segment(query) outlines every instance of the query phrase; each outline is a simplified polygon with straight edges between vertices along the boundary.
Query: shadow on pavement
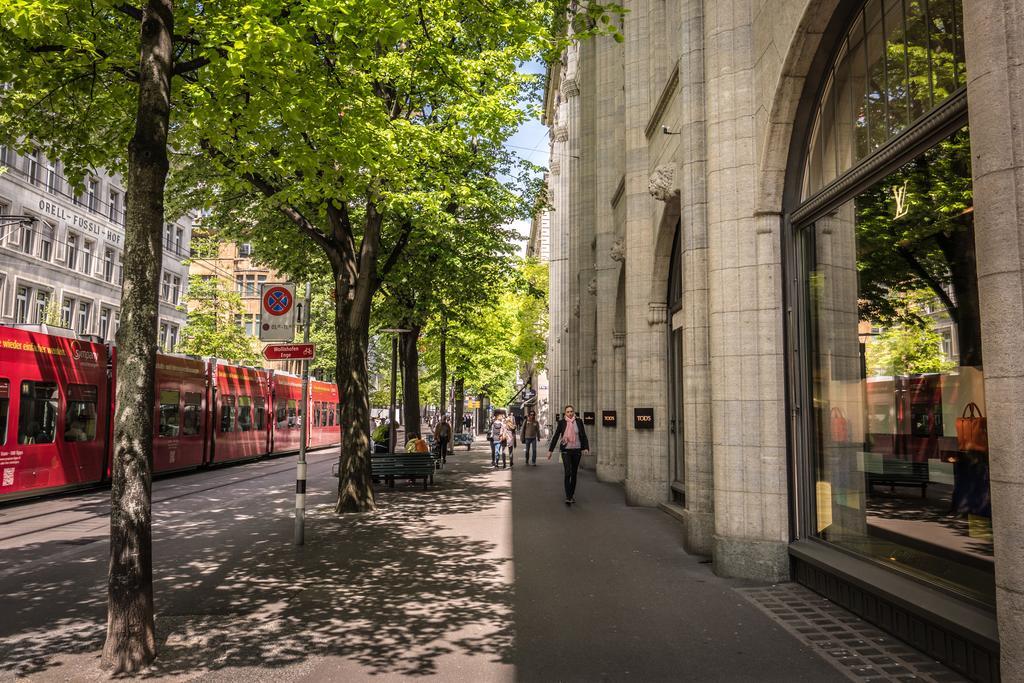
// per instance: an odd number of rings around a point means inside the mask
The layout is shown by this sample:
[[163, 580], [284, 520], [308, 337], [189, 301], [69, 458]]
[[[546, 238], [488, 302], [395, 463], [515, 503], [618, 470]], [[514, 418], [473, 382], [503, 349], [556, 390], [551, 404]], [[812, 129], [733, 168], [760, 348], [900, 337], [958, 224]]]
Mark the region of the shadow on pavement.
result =
[[[431, 491], [401, 484], [394, 490], [378, 488], [378, 512], [341, 517], [333, 515], [333, 491], [311, 494], [305, 547], [291, 546], [293, 494], [278, 480], [270, 491], [265, 482], [243, 482], [206, 509], [190, 509], [167, 502], [159, 513], [168, 522], [156, 529], [154, 551], [159, 658], [146, 677], [185, 677], [232, 668], [279, 669], [330, 655], [358, 662], [367, 674], [431, 675], [438, 671], [438, 659], [449, 654], [482, 655], [494, 661], [511, 661], [512, 586], [505, 576], [510, 558], [499, 556], [495, 542], [455, 532], [439, 516], [484, 514], [509, 496], [508, 487], [496, 487], [481, 468], [448, 466]], [[0, 635], [0, 674], [61, 678], [75, 676], [72, 669], [94, 677], [105, 630], [106, 542], [87, 547], [70, 562], [55, 561], [8, 578], [0, 584], [6, 599]], [[319, 475], [319, 486], [333, 486], [333, 480]]]

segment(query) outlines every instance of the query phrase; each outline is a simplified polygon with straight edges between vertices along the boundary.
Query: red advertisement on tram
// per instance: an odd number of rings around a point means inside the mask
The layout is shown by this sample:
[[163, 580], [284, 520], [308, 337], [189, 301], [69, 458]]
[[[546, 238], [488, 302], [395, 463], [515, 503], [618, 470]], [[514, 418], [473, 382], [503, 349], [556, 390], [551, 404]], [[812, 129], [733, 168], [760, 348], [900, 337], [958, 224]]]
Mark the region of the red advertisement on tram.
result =
[[104, 476], [110, 399], [107, 372], [107, 350], [105, 346], [67, 337], [0, 326], [0, 478], [0, 499], [39, 490], [54, 490], [100, 482]]

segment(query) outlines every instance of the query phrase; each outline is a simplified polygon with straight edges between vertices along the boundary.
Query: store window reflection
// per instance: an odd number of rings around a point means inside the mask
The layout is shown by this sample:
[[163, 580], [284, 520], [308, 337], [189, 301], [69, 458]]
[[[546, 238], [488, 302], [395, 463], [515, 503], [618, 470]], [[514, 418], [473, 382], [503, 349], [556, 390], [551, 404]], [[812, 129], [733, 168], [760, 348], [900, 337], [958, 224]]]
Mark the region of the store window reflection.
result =
[[969, 131], [963, 128], [801, 231], [813, 351], [812, 388], [816, 420], [815, 467], [818, 533], [824, 540], [986, 603], [994, 603], [993, 554], [982, 349], [975, 260]]

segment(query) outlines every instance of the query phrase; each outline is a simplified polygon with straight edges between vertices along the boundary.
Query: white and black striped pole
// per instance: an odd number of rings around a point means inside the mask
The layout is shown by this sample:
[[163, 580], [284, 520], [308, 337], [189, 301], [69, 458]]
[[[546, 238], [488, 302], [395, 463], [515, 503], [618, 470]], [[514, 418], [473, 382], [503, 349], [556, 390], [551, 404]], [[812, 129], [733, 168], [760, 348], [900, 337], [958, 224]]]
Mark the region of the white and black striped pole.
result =
[[[305, 358], [302, 362], [302, 401], [300, 429], [300, 440], [296, 479], [295, 520], [294, 543], [298, 546], [304, 545], [304, 527], [307, 467], [306, 458], [306, 448], [308, 429], [309, 379], [309, 360]], [[311, 285], [307, 281], [305, 289], [305, 297], [300, 322], [303, 326], [303, 343], [308, 343], [310, 333]]]

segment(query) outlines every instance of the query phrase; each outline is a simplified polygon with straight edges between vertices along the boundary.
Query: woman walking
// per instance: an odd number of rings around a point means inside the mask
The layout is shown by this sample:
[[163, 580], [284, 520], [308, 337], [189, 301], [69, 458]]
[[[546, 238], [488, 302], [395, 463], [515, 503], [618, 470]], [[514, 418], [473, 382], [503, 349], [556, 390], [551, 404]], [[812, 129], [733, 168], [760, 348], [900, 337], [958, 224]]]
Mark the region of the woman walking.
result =
[[575, 503], [574, 494], [577, 482], [577, 476], [581, 455], [589, 454], [589, 445], [582, 420], [577, 419], [573, 405], [567, 405], [564, 410], [564, 417], [559, 421], [549, 446], [548, 460], [551, 459], [556, 443], [559, 447], [561, 452], [565, 477], [565, 504], [570, 505]]
[[510, 469], [514, 464], [514, 451], [517, 439], [515, 419], [512, 415], [508, 415], [505, 420], [505, 426], [504, 437], [508, 452], [509, 465]]

